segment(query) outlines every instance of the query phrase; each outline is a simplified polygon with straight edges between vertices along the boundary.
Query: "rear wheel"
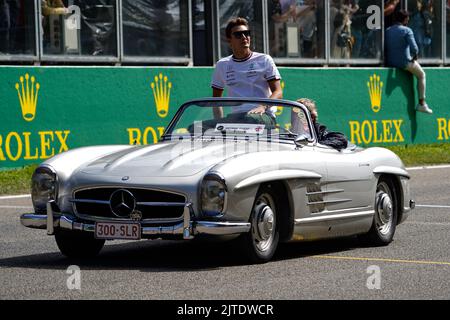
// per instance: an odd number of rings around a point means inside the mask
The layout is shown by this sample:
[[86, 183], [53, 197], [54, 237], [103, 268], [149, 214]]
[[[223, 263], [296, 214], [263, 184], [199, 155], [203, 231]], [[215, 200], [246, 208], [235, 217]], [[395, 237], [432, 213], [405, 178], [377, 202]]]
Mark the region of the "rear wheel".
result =
[[55, 239], [59, 249], [64, 256], [71, 258], [88, 258], [96, 256], [100, 252], [104, 245], [105, 240], [97, 239], [94, 238], [93, 234], [76, 231], [63, 231], [59, 230], [59, 231], [55, 233]]
[[372, 245], [379, 246], [388, 245], [393, 239], [395, 233], [398, 214], [397, 195], [395, 187], [391, 179], [383, 176], [378, 180], [375, 198], [375, 211], [372, 226], [369, 232], [361, 237], [365, 242]]
[[254, 263], [263, 263], [269, 261], [273, 256], [279, 243], [279, 235], [277, 202], [276, 204], [277, 198], [273, 190], [268, 186], [263, 186], [257, 194], [250, 219], [251, 225], [250, 231], [241, 237], [241, 244], [247, 257]]

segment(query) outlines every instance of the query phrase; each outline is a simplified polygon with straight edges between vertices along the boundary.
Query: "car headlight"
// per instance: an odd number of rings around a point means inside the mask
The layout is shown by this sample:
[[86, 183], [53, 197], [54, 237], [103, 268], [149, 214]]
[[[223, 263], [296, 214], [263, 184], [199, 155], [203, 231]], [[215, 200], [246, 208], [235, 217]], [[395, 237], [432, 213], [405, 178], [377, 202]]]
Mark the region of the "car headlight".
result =
[[46, 214], [46, 206], [49, 200], [56, 200], [57, 196], [57, 176], [55, 171], [51, 168], [47, 166], [42, 166], [37, 168], [33, 174], [32, 179], [32, 184], [31, 188], [32, 200], [35, 212], [35, 213], [40, 214]]
[[223, 214], [226, 208], [227, 196], [227, 189], [225, 184], [224, 179], [215, 174], [211, 174], [206, 176], [203, 180], [201, 190], [201, 207], [202, 213], [206, 216], [217, 216]]

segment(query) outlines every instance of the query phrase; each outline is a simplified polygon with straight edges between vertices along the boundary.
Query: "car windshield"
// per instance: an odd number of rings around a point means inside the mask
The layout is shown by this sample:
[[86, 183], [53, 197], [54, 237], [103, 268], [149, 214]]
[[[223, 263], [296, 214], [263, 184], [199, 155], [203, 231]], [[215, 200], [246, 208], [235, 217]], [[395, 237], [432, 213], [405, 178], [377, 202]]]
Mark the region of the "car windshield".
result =
[[[176, 115], [163, 136], [163, 139], [187, 137], [209, 136], [233, 137], [231, 138], [242, 137], [249, 138], [254, 137], [260, 139], [269, 138], [273, 140], [275, 138], [292, 140], [301, 135], [309, 139], [313, 138], [312, 132], [306, 109], [303, 105], [277, 100], [272, 101], [268, 99], [252, 100], [208, 99], [210, 100], [200, 100], [188, 103], [183, 106]], [[267, 111], [264, 113], [251, 113], [257, 108], [263, 108]]]

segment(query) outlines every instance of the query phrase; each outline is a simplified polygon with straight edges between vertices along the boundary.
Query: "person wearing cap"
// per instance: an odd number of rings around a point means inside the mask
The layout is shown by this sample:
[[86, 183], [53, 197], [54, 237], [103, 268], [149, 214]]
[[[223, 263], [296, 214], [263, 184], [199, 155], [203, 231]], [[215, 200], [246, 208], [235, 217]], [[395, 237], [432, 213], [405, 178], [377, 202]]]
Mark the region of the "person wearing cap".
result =
[[[212, 76], [211, 86], [213, 91], [213, 97], [222, 97], [226, 88], [229, 97], [255, 97], [262, 98], [281, 99], [283, 95], [280, 82], [281, 78], [280, 74], [272, 58], [268, 55], [251, 51], [251, 31], [248, 23], [246, 19], [238, 17], [229, 21], [225, 31], [227, 39], [233, 54], [218, 61]], [[256, 116], [263, 119], [263, 123], [275, 124], [275, 117], [276, 107], [242, 105], [233, 109], [233, 113], [242, 113], [250, 117]], [[216, 119], [223, 117], [223, 110], [220, 108], [215, 108], [214, 113]]]
[[420, 112], [431, 114], [433, 112], [426, 103], [426, 76], [423, 69], [417, 60], [419, 51], [418, 46], [415, 40], [413, 30], [407, 26], [409, 21], [409, 13], [405, 10], [400, 10], [394, 13], [394, 25], [386, 29], [385, 38], [386, 60], [387, 65], [391, 67], [401, 68], [413, 74], [417, 78], [418, 82], [417, 88], [419, 96], [419, 102], [415, 109]]

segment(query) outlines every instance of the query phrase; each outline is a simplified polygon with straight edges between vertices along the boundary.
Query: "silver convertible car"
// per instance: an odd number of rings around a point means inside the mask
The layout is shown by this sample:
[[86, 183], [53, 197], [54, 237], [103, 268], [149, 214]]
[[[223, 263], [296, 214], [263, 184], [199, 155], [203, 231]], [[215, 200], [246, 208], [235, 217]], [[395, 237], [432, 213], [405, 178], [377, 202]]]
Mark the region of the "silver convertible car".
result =
[[[258, 263], [270, 260], [281, 242], [313, 240], [358, 235], [361, 239], [375, 246], [386, 245], [392, 242], [397, 225], [403, 222], [414, 207], [414, 201], [410, 198], [409, 175], [399, 157], [385, 148], [363, 148], [352, 145], [340, 150], [321, 144], [315, 131], [308, 109], [302, 104], [285, 100], [214, 98], [191, 100], [180, 107], [157, 144], [142, 146], [118, 145], [85, 147], [71, 150], [51, 158], [38, 167], [32, 177], [32, 197], [34, 212], [21, 215], [21, 223], [27, 227], [47, 230], [47, 235], [54, 235], [60, 251], [68, 257], [89, 257], [99, 253], [106, 240], [123, 239], [129, 240], [152, 239], [233, 239], [249, 261]], [[276, 111], [276, 118], [242, 112], [261, 105]]]

